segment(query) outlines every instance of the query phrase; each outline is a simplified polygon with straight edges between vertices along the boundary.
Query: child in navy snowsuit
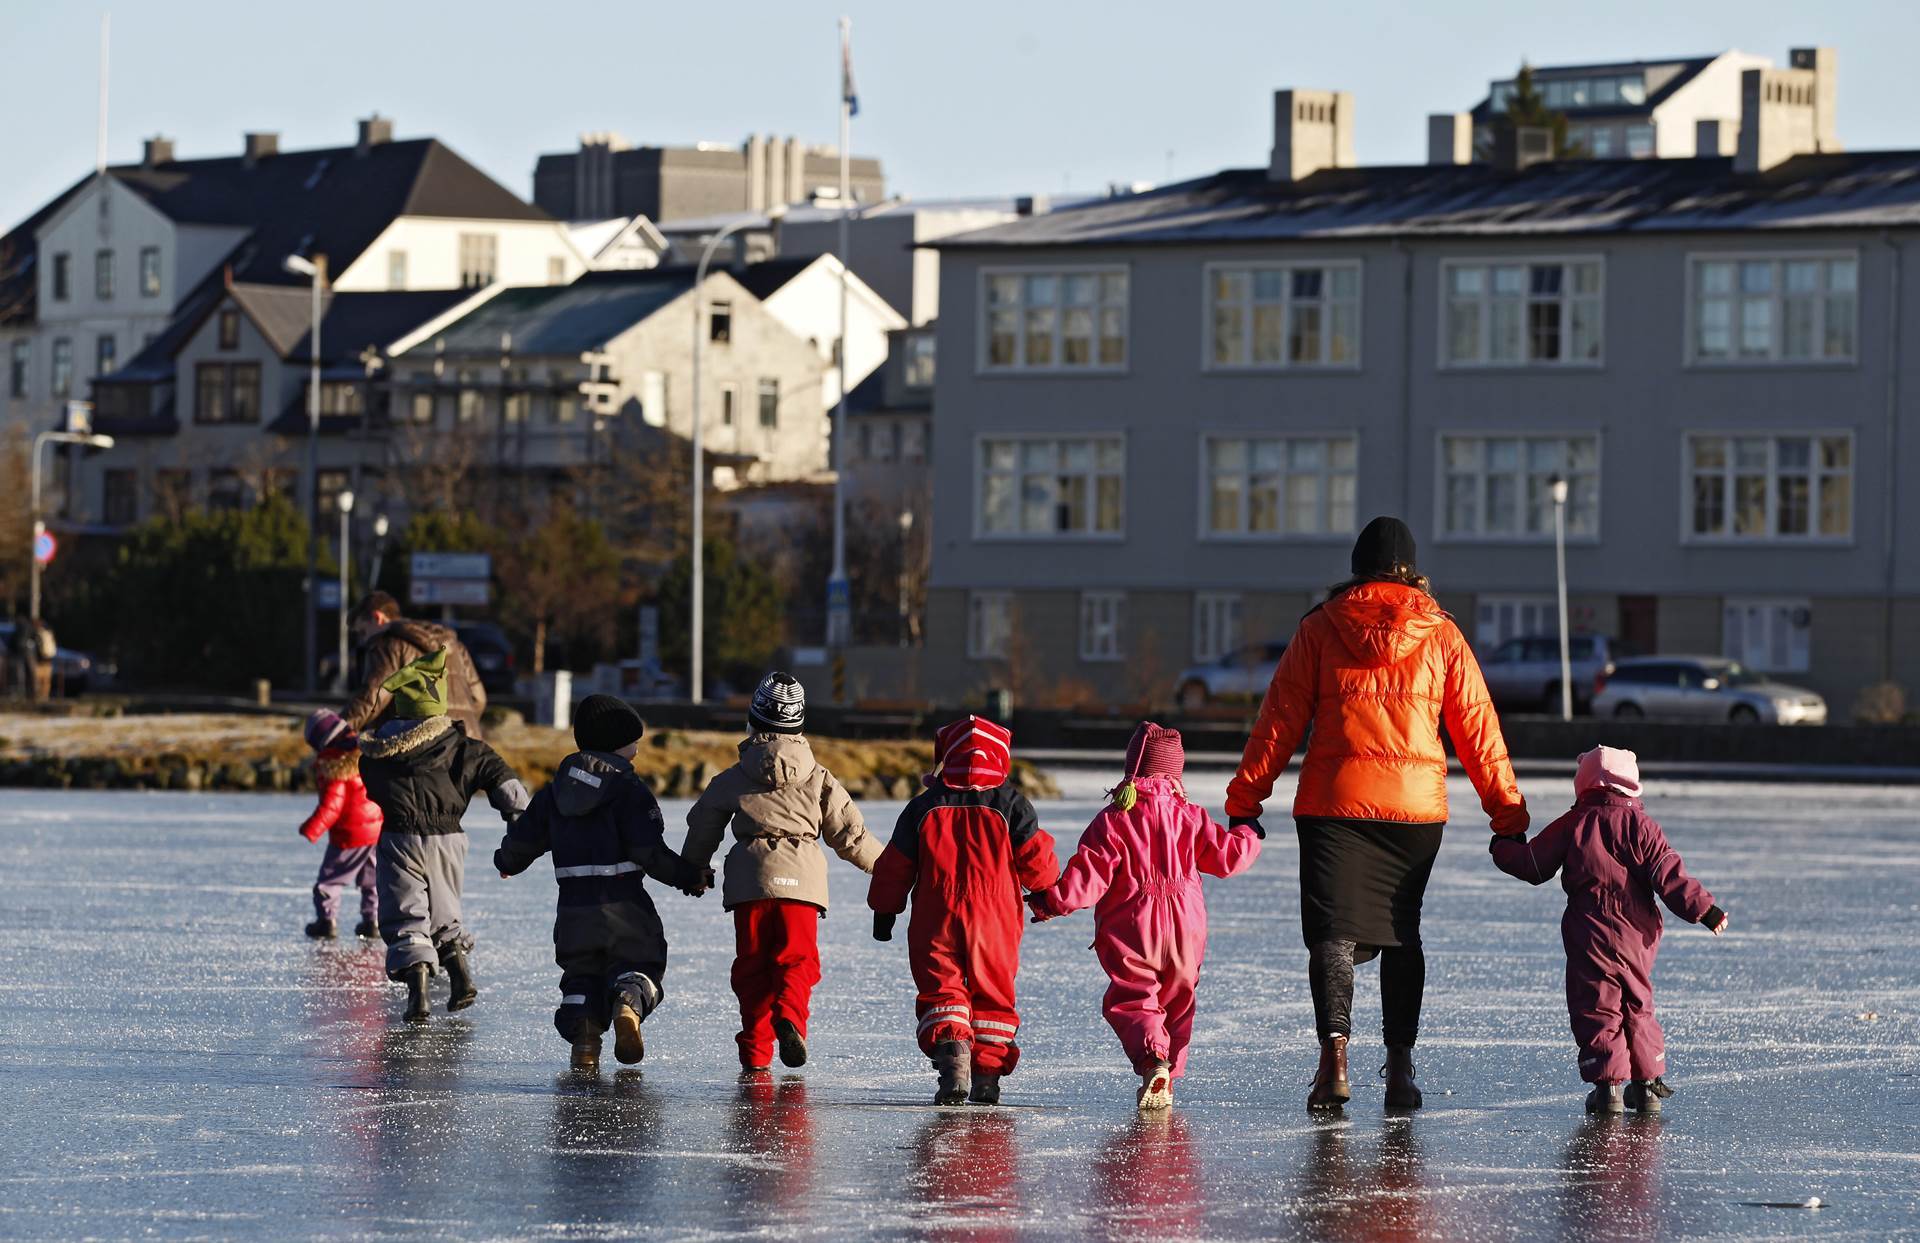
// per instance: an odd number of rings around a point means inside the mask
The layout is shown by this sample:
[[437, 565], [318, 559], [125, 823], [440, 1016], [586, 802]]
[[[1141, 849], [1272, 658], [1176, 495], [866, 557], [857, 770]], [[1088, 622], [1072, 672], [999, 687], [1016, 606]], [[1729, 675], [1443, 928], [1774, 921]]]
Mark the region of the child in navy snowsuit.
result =
[[299, 831], [310, 843], [329, 836], [313, 890], [316, 918], [304, 928], [309, 937], [332, 940], [337, 934], [336, 917], [344, 889], [351, 884], [359, 888], [361, 917], [355, 935], [366, 940], [379, 937], [375, 852], [383, 821], [382, 809], [370, 800], [360, 774], [357, 738], [338, 714], [322, 709], [310, 715], [303, 736], [316, 753], [314, 768], [320, 801]]
[[592, 695], [582, 702], [574, 717], [574, 737], [580, 750], [563, 761], [552, 783], [535, 795], [525, 813], [512, 823], [492, 861], [503, 878], [518, 874], [551, 849], [559, 892], [554, 938], [562, 1001], [554, 1016], [555, 1028], [573, 1045], [572, 1069], [589, 1073], [597, 1070], [603, 1032], [614, 1028], [618, 1061], [633, 1065], [645, 1056], [640, 1024], [662, 1001], [667, 948], [663, 924], [642, 882], [648, 876], [697, 897], [711, 884], [711, 874], [686, 862], [663, 841], [664, 824], [659, 805], [630, 764], [645, 726], [631, 706], [610, 695]]
[[1628, 1107], [1652, 1114], [1672, 1092], [1664, 1082], [1664, 1035], [1655, 1015], [1651, 977], [1663, 930], [1655, 894], [1678, 916], [1720, 935], [1729, 920], [1706, 889], [1687, 874], [1682, 859], [1641, 804], [1637, 760], [1633, 752], [1599, 747], [1580, 756], [1574, 807], [1529, 841], [1520, 836], [1495, 837], [1489, 845], [1495, 864], [1503, 871], [1537, 886], [1560, 872], [1568, 901], [1561, 925], [1567, 958], [1566, 990], [1571, 1027], [1579, 1047], [1582, 1079], [1595, 1085], [1587, 1100], [1588, 1112], [1613, 1113]]

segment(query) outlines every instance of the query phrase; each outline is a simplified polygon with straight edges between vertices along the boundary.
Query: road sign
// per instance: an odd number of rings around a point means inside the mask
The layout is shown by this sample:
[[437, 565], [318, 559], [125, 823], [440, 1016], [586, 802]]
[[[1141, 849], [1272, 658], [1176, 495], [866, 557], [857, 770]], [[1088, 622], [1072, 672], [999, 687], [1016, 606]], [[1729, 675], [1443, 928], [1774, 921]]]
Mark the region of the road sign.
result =
[[410, 581], [409, 602], [416, 605], [453, 605], [486, 606], [491, 602], [490, 583], [484, 579], [425, 579], [416, 577]]
[[410, 578], [417, 579], [453, 580], [472, 579], [484, 580], [490, 578], [492, 572], [490, 555], [485, 553], [416, 552], [412, 554]]
[[54, 561], [57, 550], [57, 539], [52, 533], [43, 530], [35, 534], [33, 545], [33, 559], [38, 564], [44, 566]]
[[339, 582], [335, 579], [322, 579], [316, 584], [315, 591], [316, 607], [329, 610], [337, 610], [341, 603], [341, 591]]

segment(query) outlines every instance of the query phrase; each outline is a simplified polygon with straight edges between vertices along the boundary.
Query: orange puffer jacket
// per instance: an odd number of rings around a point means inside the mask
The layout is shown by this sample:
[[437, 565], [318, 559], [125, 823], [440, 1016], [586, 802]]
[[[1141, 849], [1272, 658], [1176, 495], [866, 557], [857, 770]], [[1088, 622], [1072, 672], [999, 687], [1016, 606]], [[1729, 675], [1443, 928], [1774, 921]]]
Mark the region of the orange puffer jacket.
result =
[[1447, 763], [1439, 730], [1442, 722], [1497, 834], [1524, 834], [1529, 819], [1480, 669], [1457, 626], [1428, 594], [1398, 583], [1368, 583], [1344, 592], [1304, 617], [1273, 678], [1227, 796], [1229, 817], [1257, 817], [1277, 778], [1312, 725], [1294, 804], [1294, 815], [1407, 823], [1437, 823], [1447, 819]]

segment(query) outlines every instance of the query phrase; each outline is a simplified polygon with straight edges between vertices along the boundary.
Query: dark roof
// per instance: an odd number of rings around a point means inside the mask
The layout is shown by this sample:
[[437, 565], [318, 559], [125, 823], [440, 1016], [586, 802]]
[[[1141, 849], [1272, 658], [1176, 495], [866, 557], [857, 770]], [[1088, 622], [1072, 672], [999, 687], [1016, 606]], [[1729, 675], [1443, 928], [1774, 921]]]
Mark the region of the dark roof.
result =
[[[286, 358], [293, 345], [307, 336], [311, 314], [311, 290], [305, 286], [269, 285], [236, 282], [228, 289], [229, 297], [252, 322], [279, 357]], [[323, 311], [323, 345], [326, 339], [324, 331], [325, 312]], [[323, 307], [328, 301], [323, 293]]]
[[498, 356], [506, 339], [516, 355], [569, 355], [600, 348], [693, 287], [694, 270], [685, 264], [647, 270], [589, 272], [570, 285], [517, 287], [503, 290], [416, 349], [429, 352], [444, 347], [445, 353]]
[[1228, 170], [1209, 177], [1029, 218], [933, 242], [940, 249], [1052, 247], [1359, 239], [1399, 236], [1472, 236], [1920, 227], [1920, 151], [1805, 155], [1761, 174], [1737, 174], [1731, 158], [1566, 161], [1509, 173], [1484, 164], [1327, 169], [1297, 183], [1271, 182], [1265, 169]]
[[819, 254], [771, 259], [739, 267], [726, 269], [737, 281], [763, 302], [820, 259]]
[[[322, 362], [353, 361], [369, 346], [381, 349], [477, 294], [477, 290], [469, 288], [437, 290], [348, 292], [334, 293], [324, 306], [321, 325]], [[311, 362], [310, 310], [303, 304], [298, 324], [298, 335], [282, 356], [290, 361]]]
[[37, 287], [35, 277], [36, 231], [92, 178], [90, 173], [61, 193], [0, 238], [0, 326], [29, 322], [34, 318]]
[[[1552, 78], [1616, 75], [1670, 69], [1675, 71], [1640, 104], [1615, 103], [1571, 106], [1560, 109], [1569, 119], [1596, 120], [1646, 116], [1711, 65], [1719, 57], [1710, 55], [1650, 61], [1601, 63], [1569, 66], [1533, 66], [1536, 84], [1542, 80], [1542, 75]], [[1493, 115], [1490, 94], [1470, 111], [1474, 121], [1486, 121]]]

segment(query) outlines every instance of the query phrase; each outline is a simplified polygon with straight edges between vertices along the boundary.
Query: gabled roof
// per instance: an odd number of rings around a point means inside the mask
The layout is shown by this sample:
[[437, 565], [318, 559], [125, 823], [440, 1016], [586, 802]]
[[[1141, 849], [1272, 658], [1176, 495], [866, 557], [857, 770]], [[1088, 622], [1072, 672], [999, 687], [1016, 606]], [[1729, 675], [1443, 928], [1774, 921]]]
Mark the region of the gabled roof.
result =
[[774, 258], [736, 268], [725, 269], [742, 285], [763, 302], [825, 256], [807, 254], [806, 256]]
[[444, 349], [445, 354], [499, 356], [505, 343], [515, 355], [571, 355], [599, 349], [692, 288], [695, 269], [684, 264], [665, 268], [587, 272], [570, 285], [507, 288], [407, 353]]

